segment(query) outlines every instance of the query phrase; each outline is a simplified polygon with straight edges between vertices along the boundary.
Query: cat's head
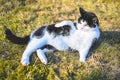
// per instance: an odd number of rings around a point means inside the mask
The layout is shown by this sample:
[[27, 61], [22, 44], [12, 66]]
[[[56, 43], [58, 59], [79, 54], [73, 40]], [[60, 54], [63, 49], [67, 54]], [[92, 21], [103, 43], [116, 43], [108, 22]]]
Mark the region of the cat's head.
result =
[[91, 28], [96, 28], [94, 27], [99, 26], [99, 22], [97, 17], [94, 13], [85, 11], [83, 8], [79, 8], [80, 14], [82, 15], [78, 18], [77, 27], [78, 29], [82, 29], [87, 30]]

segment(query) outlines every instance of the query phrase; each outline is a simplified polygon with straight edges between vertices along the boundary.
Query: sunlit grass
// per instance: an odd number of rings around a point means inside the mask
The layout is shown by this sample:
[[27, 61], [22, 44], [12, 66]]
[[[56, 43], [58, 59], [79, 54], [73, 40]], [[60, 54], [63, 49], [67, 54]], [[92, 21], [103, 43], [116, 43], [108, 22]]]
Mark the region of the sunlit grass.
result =
[[[120, 78], [119, 76], [120, 72], [120, 16], [120, 1], [118, 0], [0, 0], [0, 45], [0, 80], [119, 80]], [[41, 26], [59, 22], [63, 20], [71, 20], [75, 22], [80, 14], [79, 13], [79, 7], [83, 7], [85, 10], [94, 12], [98, 16], [100, 23], [100, 27], [101, 31], [102, 31], [100, 40], [100, 44], [97, 49], [93, 50], [91, 50], [90, 54], [87, 59], [86, 63], [84, 64], [78, 61], [79, 57], [78, 52], [57, 52], [53, 54], [51, 53], [47, 53], [48, 59], [49, 61], [48, 65], [43, 65], [38, 58], [35, 52], [31, 57], [31, 63], [30, 65], [25, 67], [20, 64], [20, 60], [23, 52], [25, 49], [26, 45], [17, 45], [10, 42], [6, 39], [4, 34], [5, 26], [12, 30], [14, 34], [18, 35], [19, 36], [24, 36], [28, 35], [35, 29]]]

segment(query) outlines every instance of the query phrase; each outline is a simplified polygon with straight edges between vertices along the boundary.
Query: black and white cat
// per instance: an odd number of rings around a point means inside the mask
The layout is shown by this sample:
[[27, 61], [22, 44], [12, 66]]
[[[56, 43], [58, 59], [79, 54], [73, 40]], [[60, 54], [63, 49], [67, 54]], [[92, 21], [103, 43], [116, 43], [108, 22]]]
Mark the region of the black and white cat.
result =
[[86, 58], [87, 55], [94, 41], [99, 39], [100, 35], [99, 26], [99, 22], [97, 17], [94, 13], [85, 11], [83, 8], [79, 8], [81, 16], [78, 18], [78, 22], [76, 23], [71, 22], [73, 21], [63, 21], [59, 23], [45, 26], [41, 27], [40, 28], [33, 31], [30, 36], [29, 36], [22, 38], [16, 36], [8, 29], [6, 29], [5, 34], [6, 32], [6, 37], [12, 42], [18, 44], [28, 44], [22, 56], [22, 57], [21, 61], [22, 65], [28, 65], [30, 64], [29, 59], [31, 54], [35, 51], [37, 52], [37, 55], [40, 59], [42, 63], [47, 64], [48, 61], [46, 56], [45, 53], [49, 51], [66, 51], [70, 49], [72, 49], [78, 51], [80, 56], [79, 61], [84, 62], [85, 62]]

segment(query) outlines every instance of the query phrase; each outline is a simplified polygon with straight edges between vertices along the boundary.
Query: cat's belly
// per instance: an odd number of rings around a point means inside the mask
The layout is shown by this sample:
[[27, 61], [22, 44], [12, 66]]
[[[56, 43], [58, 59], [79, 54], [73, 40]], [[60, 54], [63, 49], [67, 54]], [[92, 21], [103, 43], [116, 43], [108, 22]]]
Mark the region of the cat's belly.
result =
[[65, 42], [67, 46], [72, 49], [77, 50], [79, 49], [82, 42], [81, 36], [77, 35], [74, 35], [73, 33], [73, 35], [66, 37], [63, 38], [64, 44]]
[[71, 49], [78, 50], [80, 47], [80, 43], [81, 45], [80, 41], [79, 41], [75, 39], [66, 39], [65, 42]]
[[48, 44], [52, 45], [53, 46], [58, 50], [63, 51], [67, 51], [69, 48], [67, 44], [66, 46], [66, 43], [60, 38], [62, 37], [54, 37], [56, 38], [49, 39]]

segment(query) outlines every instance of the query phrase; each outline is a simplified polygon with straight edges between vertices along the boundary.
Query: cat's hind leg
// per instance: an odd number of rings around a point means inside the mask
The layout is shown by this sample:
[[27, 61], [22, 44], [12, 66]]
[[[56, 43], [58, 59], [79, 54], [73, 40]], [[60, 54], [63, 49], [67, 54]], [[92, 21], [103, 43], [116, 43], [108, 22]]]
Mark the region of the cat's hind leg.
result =
[[35, 37], [33, 38], [32, 39], [28, 44], [22, 56], [21, 62], [23, 66], [24, 65], [25, 66], [30, 64], [29, 59], [31, 54], [38, 49], [46, 44], [46, 38], [43, 38], [39, 39]]
[[48, 62], [46, 55], [44, 50], [38, 49], [37, 51], [37, 55], [42, 63], [46, 65]]
[[46, 52], [53, 52], [57, 51], [57, 49], [51, 45], [47, 44], [48, 45], [45, 45], [39, 49], [37, 51], [37, 55], [42, 63], [46, 65], [48, 62], [46, 55]]

